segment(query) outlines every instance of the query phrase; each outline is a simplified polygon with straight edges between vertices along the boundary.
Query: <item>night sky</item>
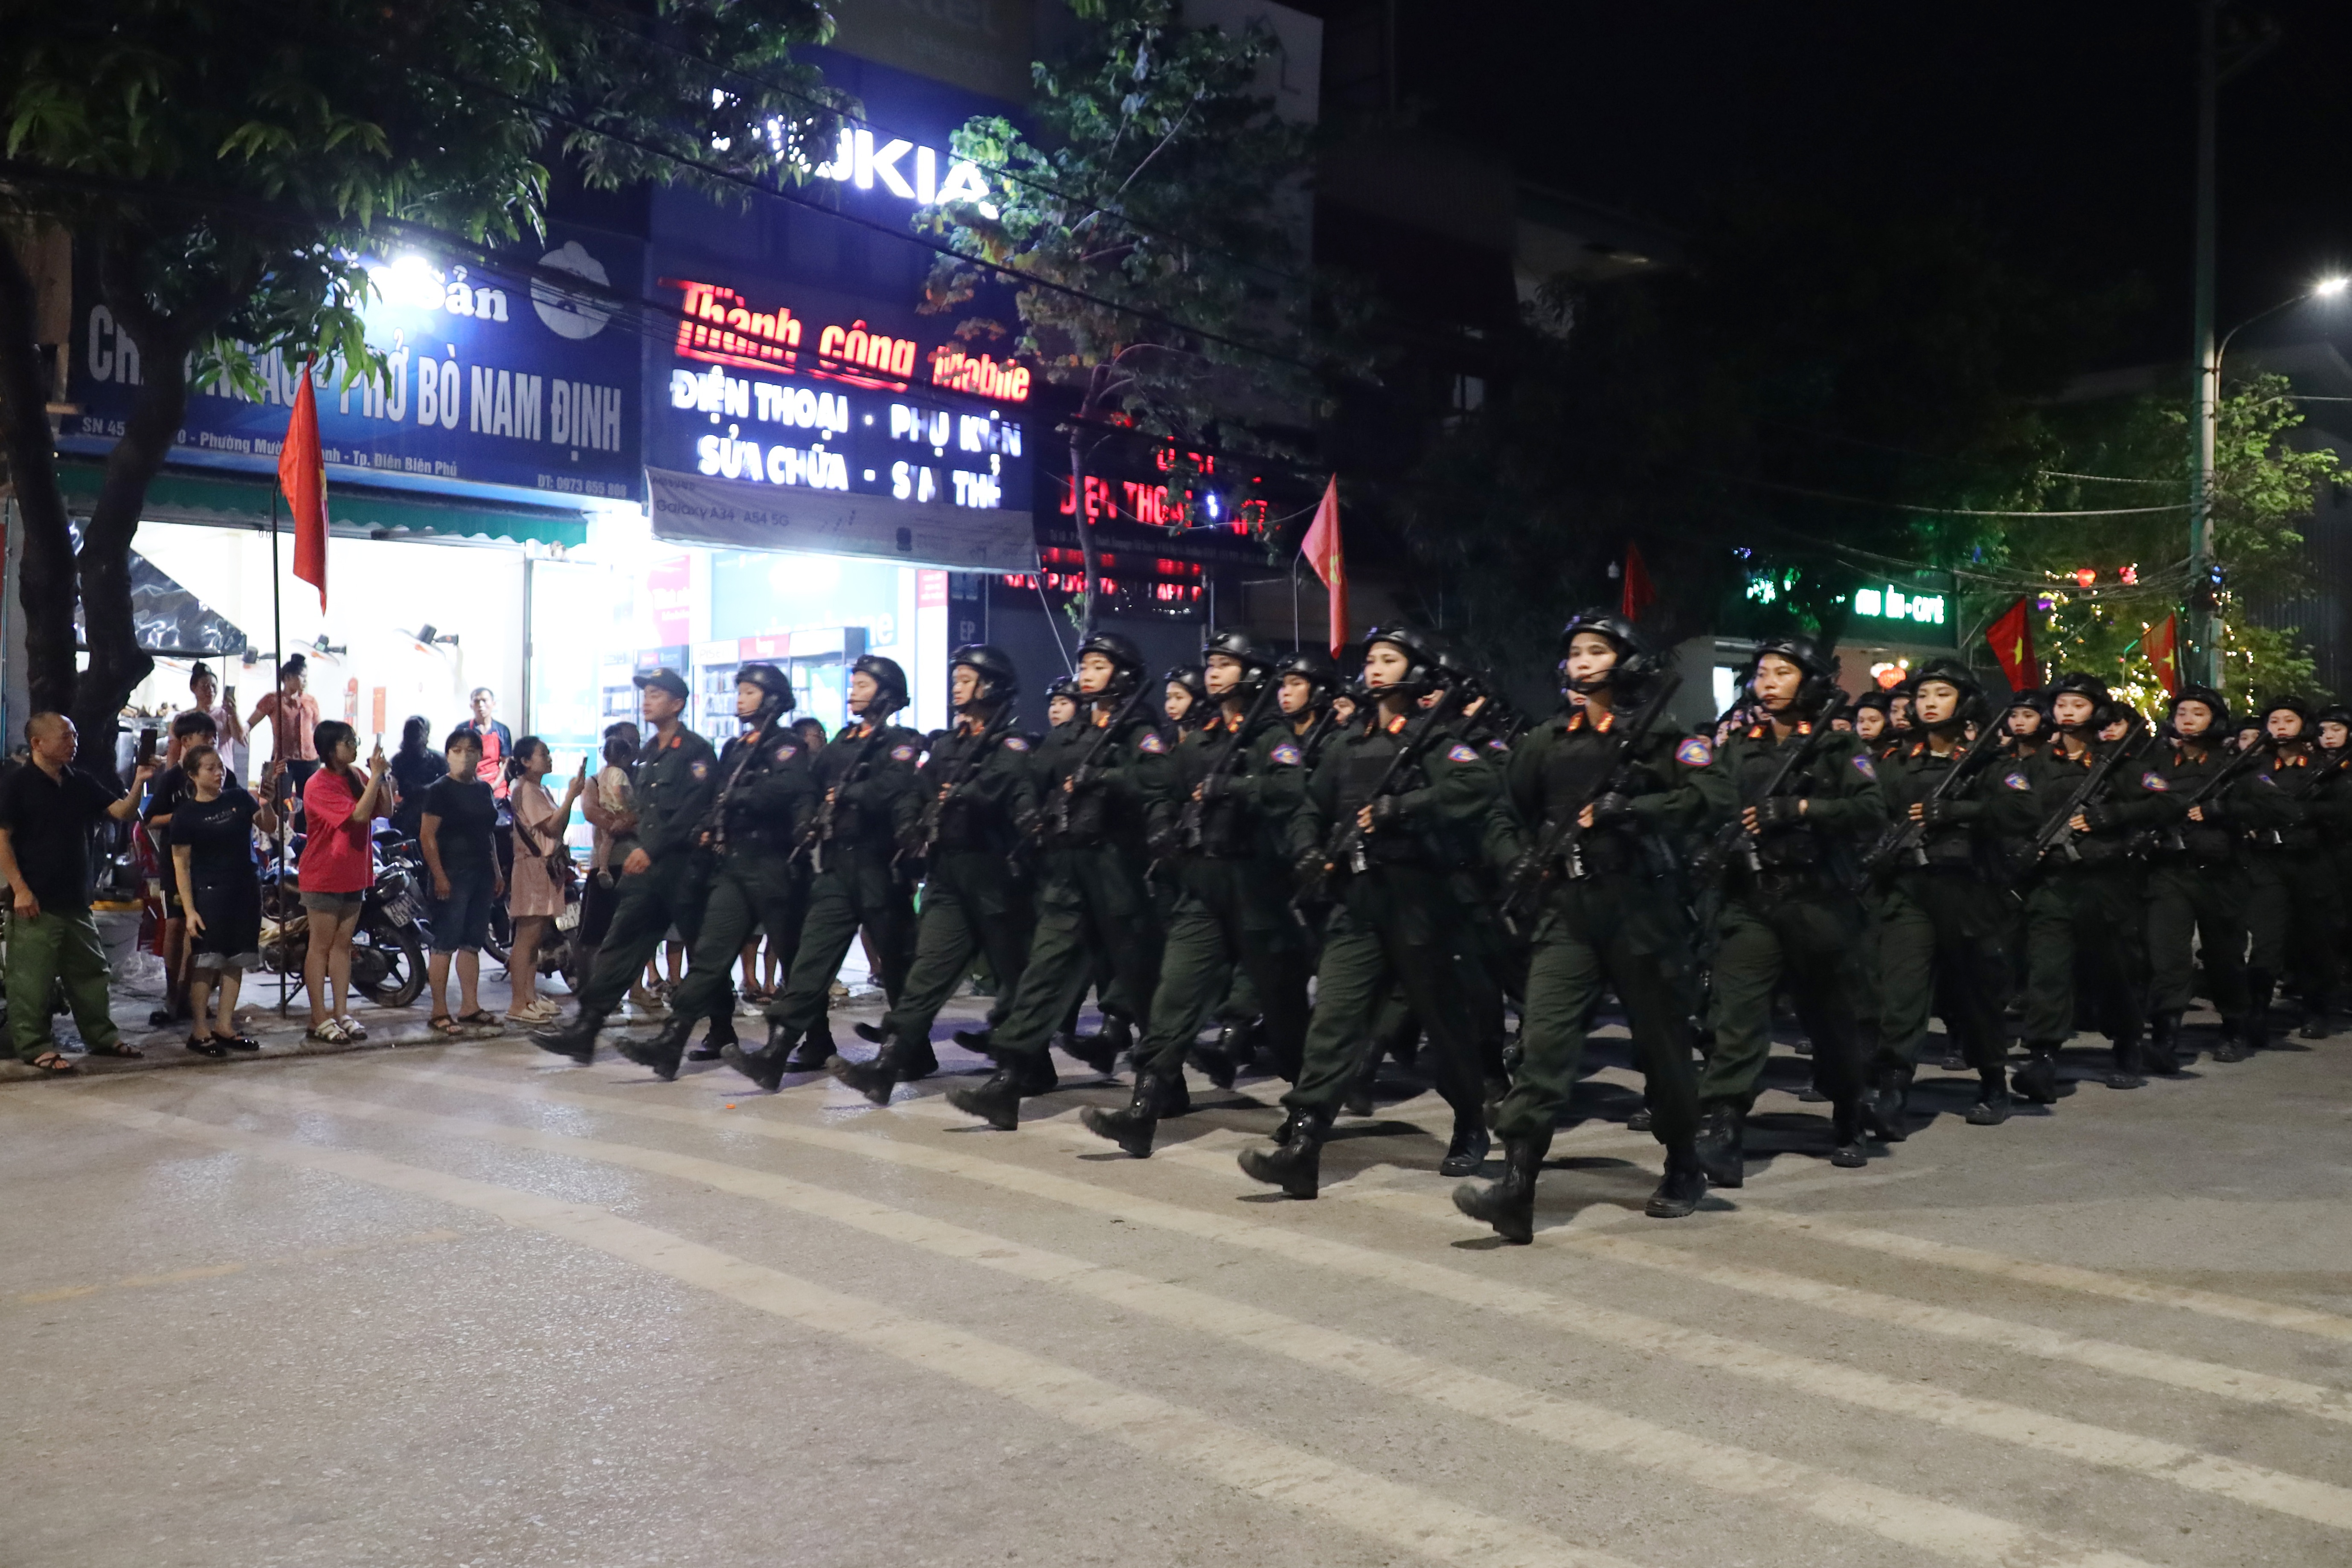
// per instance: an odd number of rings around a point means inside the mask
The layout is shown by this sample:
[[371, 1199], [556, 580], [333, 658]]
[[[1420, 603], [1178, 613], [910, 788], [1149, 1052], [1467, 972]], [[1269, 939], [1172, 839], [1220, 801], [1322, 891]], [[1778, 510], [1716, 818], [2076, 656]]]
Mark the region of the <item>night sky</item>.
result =
[[[1399, 0], [1404, 95], [1423, 106], [1428, 125], [1512, 153], [1523, 177], [1671, 224], [1693, 225], [1728, 193], [1762, 186], [1830, 197], [1857, 212], [1962, 205], [1995, 224], [2013, 261], [2070, 289], [2140, 279], [2147, 305], [2126, 325], [2119, 358], [2147, 361], [2189, 353], [2193, 226], [2195, 8], [2189, 0], [1990, 0], [1928, 5], [1905, 0], [1652, 0], [1611, 5], [1579, 0]], [[2282, 41], [2223, 89], [2220, 142], [2220, 316], [2224, 328], [2352, 261], [2352, 0], [2269, 0], [2224, 11], [2224, 37], [2275, 23]], [[2326, 320], [2305, 309], [2285, 313], [2265, 336], [2301, 339], [2324, 331], [2352, 353], [2352, 304]]]

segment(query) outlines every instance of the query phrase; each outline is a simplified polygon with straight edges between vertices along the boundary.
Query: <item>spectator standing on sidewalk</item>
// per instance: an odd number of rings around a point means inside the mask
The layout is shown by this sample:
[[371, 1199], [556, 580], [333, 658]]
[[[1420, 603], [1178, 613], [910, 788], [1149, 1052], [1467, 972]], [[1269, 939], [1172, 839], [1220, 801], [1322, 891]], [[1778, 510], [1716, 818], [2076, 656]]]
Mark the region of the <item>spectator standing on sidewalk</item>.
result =
[[560, 803], [551, 796], [543, 782], [553, 767], [552, 752], [538, 736], [519, 739], [508, 766], [515, 849], [507, 900], [513, 933], [508, 966], [512, 993], [508, 1021], [529, 1026], [545, 1024], [561, 1016], [559, 1005], [536, 994], [539, 954], [556, 917], [564, 911], [572, 875], [571, 852], [563, 841], [573, 805], [590, 786], [584, 756]]
[[389, 819], [392, 826], [404, 838], [415, 840], [419, 835], [424, 795], [432, 784], [447, 774], [444, 755], [430, 744], [430, 722], [422, 716], [412, 716], [404, 721], [401, 743], [389, 762], [397, 804]]
[[[444, 747], [448, 773], [425, 791], [421, 819], [420, 844], [428, 870], [432, 898], [427, 917], [432, 937], [428, 987], [432, 1008], [429, 1023], [436, 1031], [453, 1037], [470, 1027], [497, 1027], [500, 1021], [478, 1004], [479, 952], [487, 937], [492, 903], [506, 891], [494, 847], [499, 805], [488, 784], [478, 776], [480, 738], [468, 725], [450, 732]], [[446, 1005], [447, 982], [454, 957], [458, 976], [459, 1009], [454, 1016]]]
[[515, 742], [509, 728], [495, 717], [495, 694], [489, 688], [480, 686], [470, 693], [469, 701], [472, 718], [461, 727], [476, 736], [481, 752], [477, 774], [490, 786], [494, 795], [503, 801], [509, 795], [510, 773], [507, 765], [515, 753]]
[[318, 701], [307, 692], [307, 657], [299, 653], [290, 656], [279, 668], [278, 690], [262, 696], [246, 722], [247, 730], [267, 720], [271, 726], [272, 761], [280, 764], [280, 789], [295, 798], [306, 800], [309, 779], [320, 769], [321, 760], [314, 740], [320, 721]]
[[135, 1058], [144, 1053], [121, 1041], [110, 1016], [107, 960], [91, 910], [91, 833], [103, 818], [129, 821], [152, 768], [140, 763], [128, 793], [119, 795], [106, 782], [71, 764], [79, 740], [72, 722], [62, 714], [43, 711], [27, 721], [30, 760], [0, 781], [0, 872], [12, 892], [6, 987], [11, 1039], [19, 1060], [47, 1074], [70, 1073], [77, 1068], [58, 1048], [49, 1029], [51, 990], [61, 981], [72, 1016], [88, 1049], [94, 1055]]
[[306, 834], [297, 873], [308, 933], [303, 972], [310, 1006], [310, 1038], [326, 1044], [353, 1043], [366, 1038], [365, 1028], [349, 1016], [351, 944], [366, 897], [375, 879], [370, 830], [385, 797], [387, 766], [379, 744], [372, 751], [367, 770], [356, 768], [357, 737], [352, 726], [341, 721], [323, 721], [315, 727], [313, 750], [320, 762], [301, 793]]
[[190, 679], [193, 704], [189, 711], [205, 713], [213, 720], [217, 745], [229, 776], [242, 784], [247, 777], [248, 751], [247, 731], [236, 711], [236, 695], [234, 686], [223, 691], [210, 665], [199, 660], [192, 669]]
[[[243, 974], [259, 963], [261, 905], [254, 847], [254, 827], [275, 830], [275, 813], [228, 773], [219, 751], [206, 742], [189, 747], [182, 763], [189, 787], [170, 816], [170, 868], [185, 913], [187, 954], [184, 966], [192, 1008], [186, 1049], [217, 1058], [230, 1050], [257, 1051], [258, 1042], [239, 1033], [234, 1022]], [[217, 995], [211, 1026], [205, 1025], [208, 997]]]
[[160, 1028], [188, 1018], [184, 911], [178, 882], [173, 871], [170, 830], [173, 812], [190, 788], [184, 756], [199, 747], [216, 747], [216, 722], [209, 713], [193, 709], [173, 719], [166, 764], [152, 780], [141, 819], [157, 865], [163, 895], [162, 952], [167, 970], [163, 1004], [150, 1014], [149, 1026]]

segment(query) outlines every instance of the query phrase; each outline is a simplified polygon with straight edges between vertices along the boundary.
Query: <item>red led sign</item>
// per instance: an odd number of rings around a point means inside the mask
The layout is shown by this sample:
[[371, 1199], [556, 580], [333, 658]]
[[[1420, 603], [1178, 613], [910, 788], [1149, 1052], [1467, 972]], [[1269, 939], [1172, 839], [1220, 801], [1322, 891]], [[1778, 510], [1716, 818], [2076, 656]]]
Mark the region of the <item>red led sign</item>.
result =
[[807, 324], [784, 306], [761, 310], [730, 287], [688, 279], [665, 279], [662, 285], [681, 289], [686, 319], [680, 322], [674, 350], [679, 357], [745, 369], [826, 379], [879, 390], [905, 392], [915, 380], [918, 358], [929, 364], [931, 385], [1013, 404], [1028, 399], [1033, 378], [1029, 368], [986, 355], [971, 356], [957, 344], [942, 344], [923, 356], [915, 342], [870, 330], [863, 319], [847, 325], [827, 324], [815, 331], [813, 355], [804, 345]]

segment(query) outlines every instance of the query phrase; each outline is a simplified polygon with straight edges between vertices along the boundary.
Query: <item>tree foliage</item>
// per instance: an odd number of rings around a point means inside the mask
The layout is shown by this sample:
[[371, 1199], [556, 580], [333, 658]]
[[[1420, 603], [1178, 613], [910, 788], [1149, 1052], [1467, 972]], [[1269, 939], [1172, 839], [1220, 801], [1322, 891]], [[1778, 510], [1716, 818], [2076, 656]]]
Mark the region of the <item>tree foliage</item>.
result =
[[[128, 559], [147, 487], [168, 454], [191, 388], [224, 375], [252, 388], [257, 353], [324, 352], [354, 378], [383, 370], [363, 342], [364, 254], [389, 235], [424, 245], [491, 246], [539, 229], [554, 163], [568, 159], [590, 186], [681, 181], [740, 199], [747, 182], [800, 178], [832, 119], [824, 88], [789, 49], [830, 35], [820, 0], [421, 0], [399, 7], [352, 0], [266, 7], [245, 0], [128, 0], [100, 6], [9, 3], [0, 14], [0, 113], [7, 161], [0, 172], [0, 215], [67, 226], [146, 369], [134, 412], [111, 455], [78, 554], [55, 474], [27, 265], [13, 245], [0, 241], [0, 439], [27, 532], [23, 584], [35, 707], [70, 710], [83, 731], [86, 760], [110, 766], [114, 713], [152, 664], [132, 637]], [[89, 640], [89, 668], [77, 677], [72, 609], [79, 596]]]

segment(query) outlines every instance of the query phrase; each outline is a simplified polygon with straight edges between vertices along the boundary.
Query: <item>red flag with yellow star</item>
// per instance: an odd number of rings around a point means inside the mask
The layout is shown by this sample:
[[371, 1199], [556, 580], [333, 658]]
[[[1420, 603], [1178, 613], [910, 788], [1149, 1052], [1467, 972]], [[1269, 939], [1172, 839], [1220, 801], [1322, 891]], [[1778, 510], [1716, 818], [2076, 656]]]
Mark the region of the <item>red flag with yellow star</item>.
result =
[[2168, 695], [2177, 695], [2180, 686], [2178, 653], [2178, 616], [2176, 613], [2147, 633], [2144, 644], [2145, 652]]
[[1985, 636], [2012, 690], [2022, 690], [2041, 685], [2041, 669], [2035, 653], [2030, 619], [2032, 605], [2030, 598], [2021, 597], [1989, 626]]

